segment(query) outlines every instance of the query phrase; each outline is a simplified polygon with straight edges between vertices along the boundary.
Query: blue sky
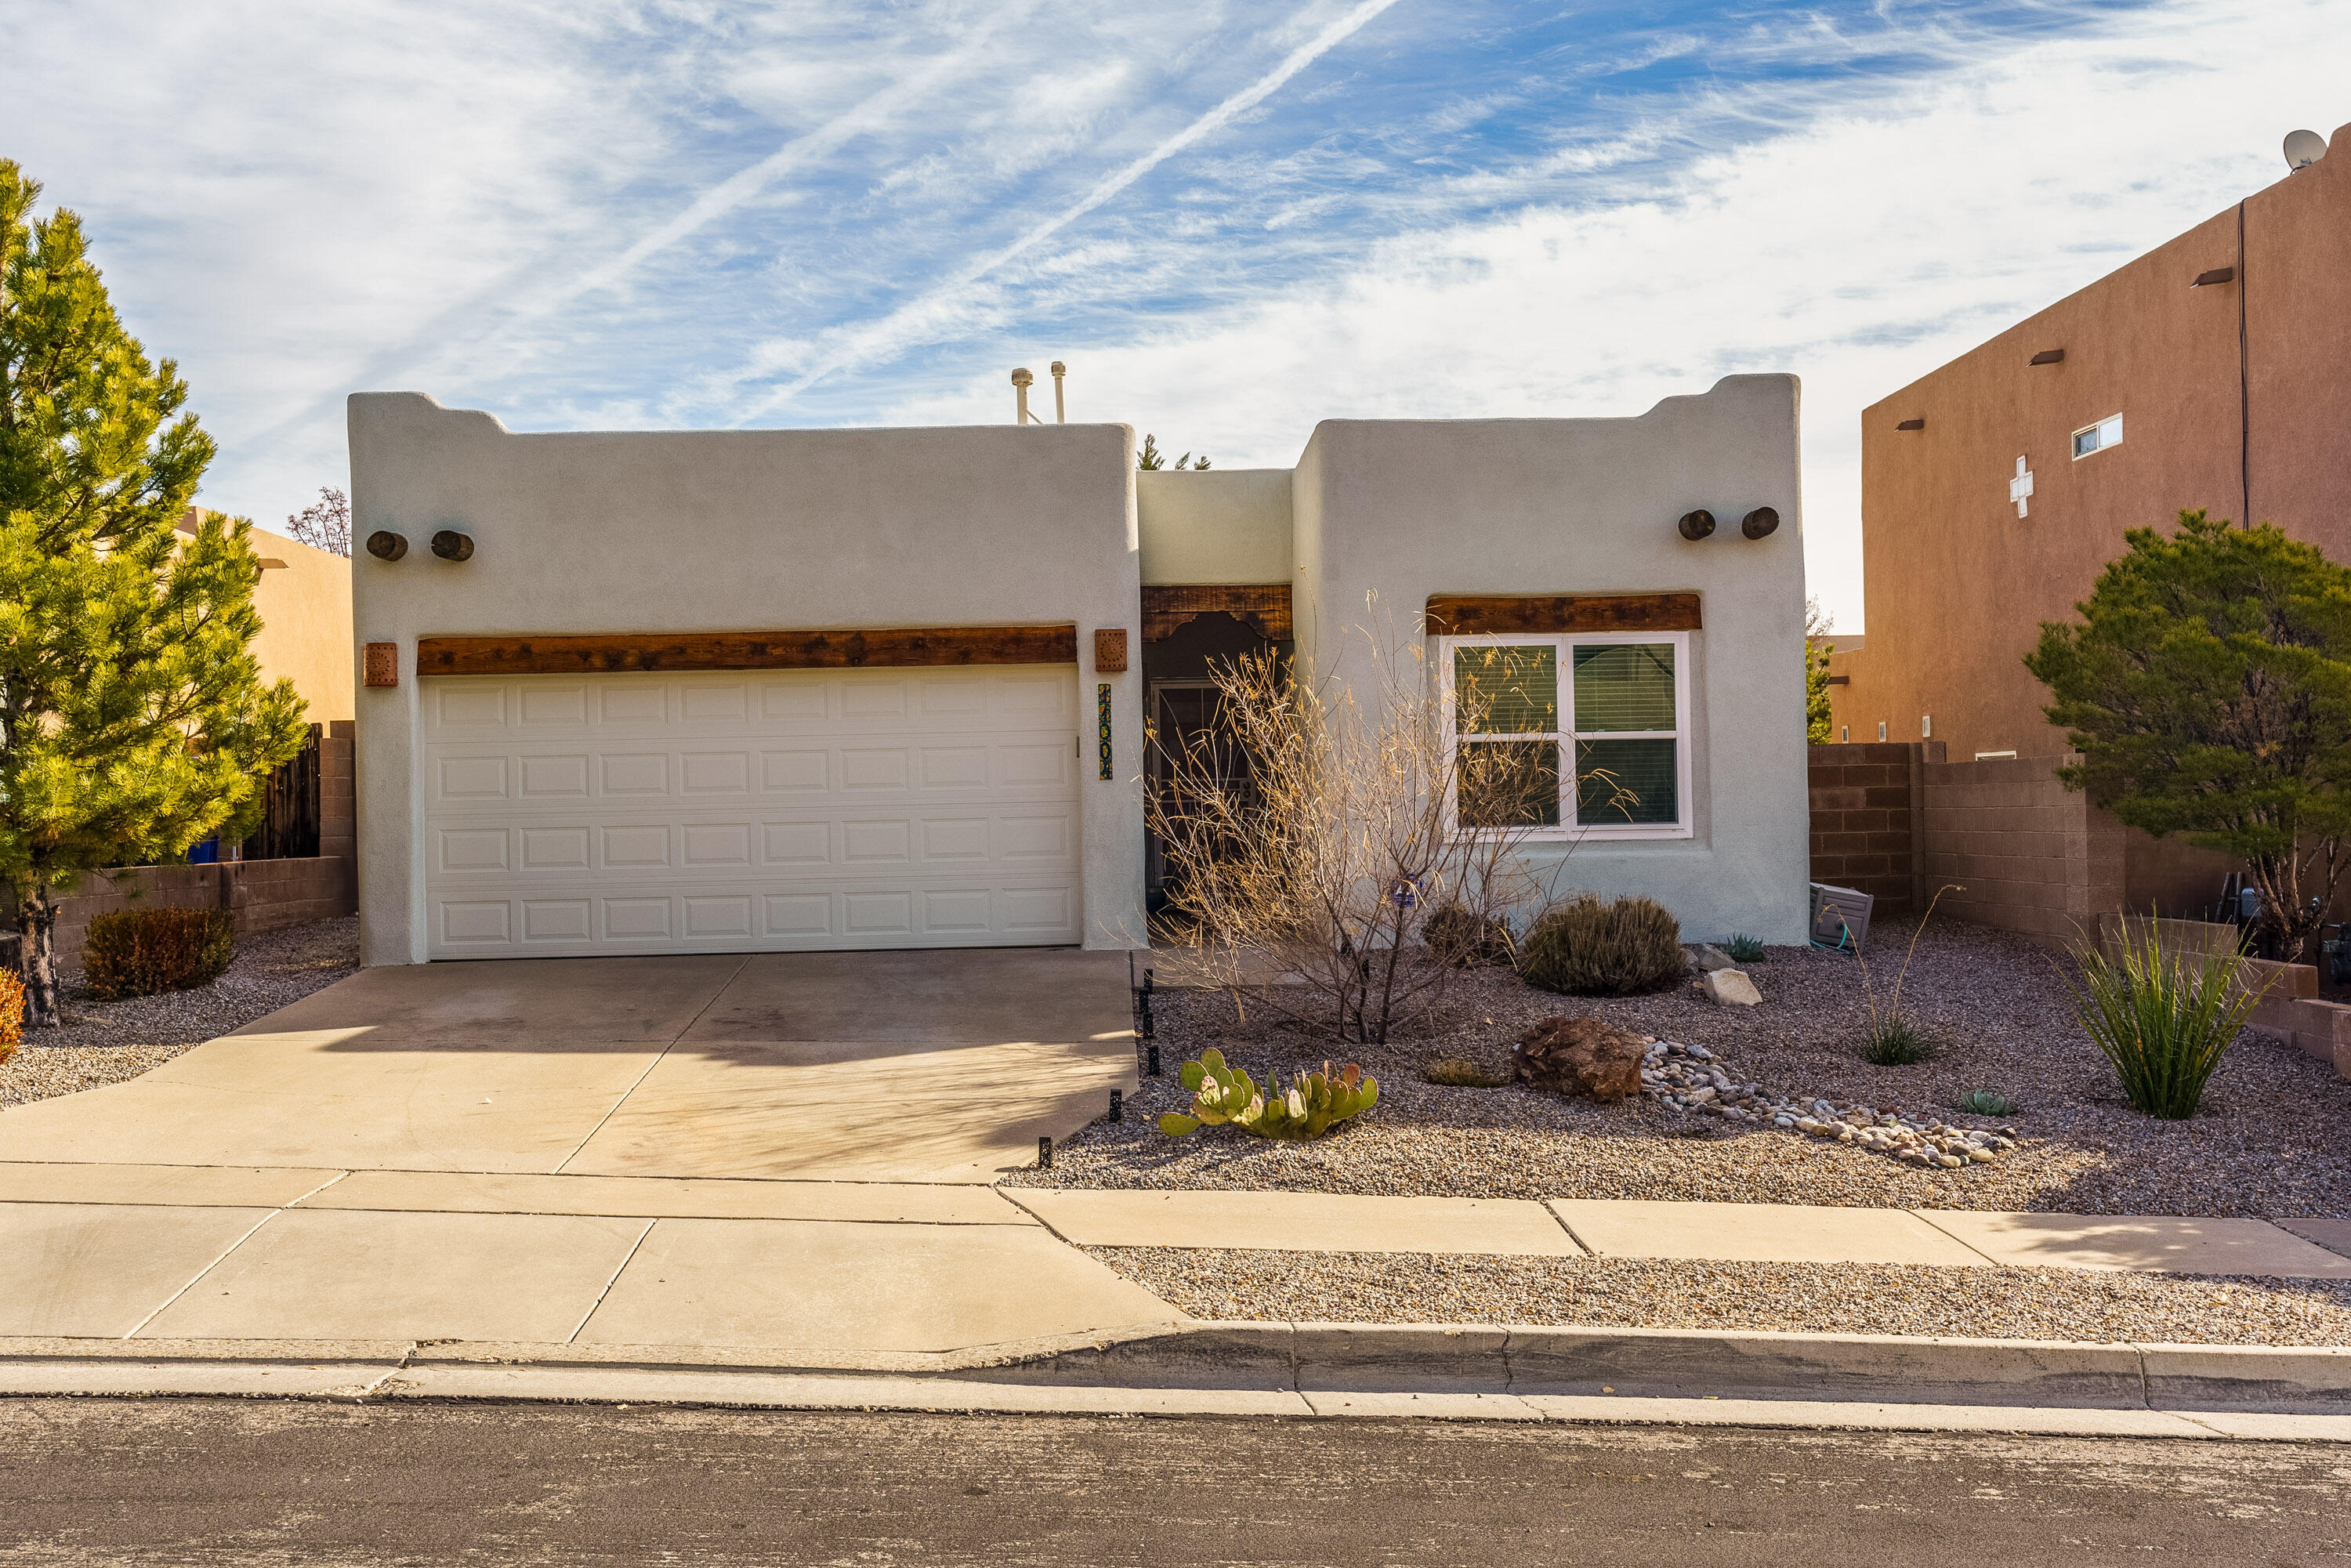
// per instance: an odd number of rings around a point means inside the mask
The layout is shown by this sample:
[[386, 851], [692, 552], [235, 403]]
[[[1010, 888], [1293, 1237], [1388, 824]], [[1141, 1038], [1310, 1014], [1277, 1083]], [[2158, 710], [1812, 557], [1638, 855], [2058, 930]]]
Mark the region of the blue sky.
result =
[[1789, 370], [1804, 377], [1808, 562], [1815, 590], [1848, 632], [1861, 627], [1857, 413], [1866, 403], [2284, 172], [2279, 137], [2351, 120], [2351, 0], [2035, 0], [1804, 5], [1505, 4], [1489, 0], [1337, 0], [1156, 7], [1049, 1], [722, 4], [713, 0], [355, 0], [304, 6], [214, 0], [0, 0], [0, 148], [86, 219], [118, 302], [152, 350], [178, 356], [221, 452], [203, 499], [269, 526], [344, 476], [341, 398], [353, 389], [418, 389], [523, 429], [955, 423], [1007, 419], [1010, 367], [1069, 361], [1072, 418], [1122, 420], [1228, 465], [1289, 465], [1320, 417], [1631, 413], [1739, 371]]

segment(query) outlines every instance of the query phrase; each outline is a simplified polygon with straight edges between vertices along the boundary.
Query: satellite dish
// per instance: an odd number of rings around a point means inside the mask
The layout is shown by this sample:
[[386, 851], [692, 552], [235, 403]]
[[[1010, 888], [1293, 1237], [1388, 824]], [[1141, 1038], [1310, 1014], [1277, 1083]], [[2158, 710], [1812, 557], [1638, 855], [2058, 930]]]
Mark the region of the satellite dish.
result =
[[2306, 130], [2297, 130], [2285, 136], [2283, 152], [2290, 169], [2297, 171], [2324, 159], [2328, 150], [2326, 142], [2318, 133]]

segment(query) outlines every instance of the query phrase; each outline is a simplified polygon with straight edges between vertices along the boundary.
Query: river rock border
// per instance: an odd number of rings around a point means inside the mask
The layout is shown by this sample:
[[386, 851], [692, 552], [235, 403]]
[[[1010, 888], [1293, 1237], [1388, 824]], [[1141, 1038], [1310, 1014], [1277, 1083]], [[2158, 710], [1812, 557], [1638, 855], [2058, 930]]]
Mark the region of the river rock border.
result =
[[1722, 1058], [1707, 1047], [1651, 1038], [1646, 1043], [1641, 1071], [1643, 1092], [1675, 1111], [1715, 1116], [1735, 1124], [1788, 1131], [1822, 1141], [1853, 1145], [1916, 1166], [1954, 1169], [1971, 1163], [1991, 1163], [2018, 1145], [2011, 1129], [1966, 1128], [1916, 1113], [1885, 1110], [1857, 1103], [1774, 1095], [1757, 1083], [1735, 1082], [1721, 1065]]

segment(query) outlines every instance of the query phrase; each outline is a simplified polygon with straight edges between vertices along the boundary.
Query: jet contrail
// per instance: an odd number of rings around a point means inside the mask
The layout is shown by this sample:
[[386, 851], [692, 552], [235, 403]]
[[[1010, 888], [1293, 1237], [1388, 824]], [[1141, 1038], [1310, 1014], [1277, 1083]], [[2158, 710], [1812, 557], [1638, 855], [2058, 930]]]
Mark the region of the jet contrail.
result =
[[709, 188], [680, 213], [635, 241], [622, 253], [532, 302], [521, 314], [536, 317], [579, 296], [618, 282], [645, 260], [731, 211], [794, 168], [830, 154], [857, 134], [883, 126], [901, 104], [927, 91], [940, 78], [956, 73], [967, 60], [976, 46], [1001, 28], [1012, 13], [998, 10], [959, 43], [959, 47], [933, 57], [911, 76], [876, 90], [845, 111]]
[[1217, 131], [1277, 91], [1302, 69], [1399, 0], [1362, 0], [1356, 6], [1288, 55], [1269, 74], [1215, 106], [1183, 129], [1096, 183], [1074, 204], [1028, 230], [1013, 242], [970, 265], [953, 278], [852, 334], [814, 367], [743, 412], [734, 422], [738, 426], [782, 403], [844, 365], [888, 343], [902, 322], [935, 310], [944, 298], [965, 288], [1033, 246], [1103, 204], [1161, 163]]

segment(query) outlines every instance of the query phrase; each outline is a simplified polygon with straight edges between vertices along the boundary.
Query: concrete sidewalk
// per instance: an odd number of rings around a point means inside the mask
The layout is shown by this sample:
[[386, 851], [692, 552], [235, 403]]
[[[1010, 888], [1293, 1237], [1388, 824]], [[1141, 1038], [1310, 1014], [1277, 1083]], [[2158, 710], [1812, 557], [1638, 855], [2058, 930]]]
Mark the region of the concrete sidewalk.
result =
[[2311, 1218], [2283, 1227], [2257, 1220], [1553, 1198], [1550, 1200], [1391, 1197], [1275, 1192], [1070, 1190], [1015, 1187], [999, 1190], [1068, 1240], [1081, 1246], [1662, 1259], [1727, 1261], [1855, 1263], [1918, 1266], [2042, 1266], [2106, 1270], [2351, 1280], [2351, 1219]]
[[942, 1354], [1175, 1322], [1176, 1309], [1079, 1249], [1127, 1246], [1991, 1267], [2001, 1265], [2351, 1280], [2344, 1221], [2309, 1221], [2309, 1239], [2259, 1221], [1696, 1204], [1373, 1197], [1282, 1193], [1061, 1191], [925, 1184], [0, 1162], [0, 1336], [126, 1340], [514, 1342], [538, 1344], [789, 1348], [822, 1365], [859, 1354]]

